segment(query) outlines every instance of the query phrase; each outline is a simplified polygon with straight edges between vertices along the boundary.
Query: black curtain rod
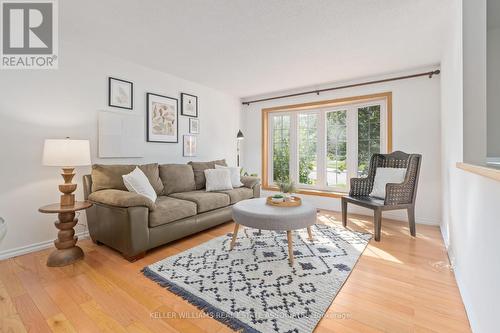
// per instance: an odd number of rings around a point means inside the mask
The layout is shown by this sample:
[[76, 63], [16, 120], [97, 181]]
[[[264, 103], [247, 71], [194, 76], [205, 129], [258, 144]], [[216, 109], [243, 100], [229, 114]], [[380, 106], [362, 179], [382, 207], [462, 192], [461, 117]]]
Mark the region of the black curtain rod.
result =
[[423, 76], [427, 76], [431, 79], [433, 75], [439, 75], [441, 70], [433, 70], [435, 71], [426, 72], [415, 74], [403, 76], [389, 78], [380, 80], [370, 81], [359, 83], [330, 88], [320, 89], [303, 92], [291, 94], [272, 97], [242, 102], [242, 104], [248, 106], [253, 103], [261, 102], [292, 97], [305, 95], [310, 94], [316, 94], [318, 95], [323, 92], [355, 87], [392, 81], [414, 78]]

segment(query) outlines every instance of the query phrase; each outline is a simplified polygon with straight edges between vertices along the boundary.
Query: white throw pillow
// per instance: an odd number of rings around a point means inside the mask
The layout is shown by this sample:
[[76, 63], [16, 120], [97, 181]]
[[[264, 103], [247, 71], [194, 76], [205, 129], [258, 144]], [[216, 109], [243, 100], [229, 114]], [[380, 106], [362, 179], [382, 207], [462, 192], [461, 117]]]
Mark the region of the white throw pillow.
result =
[[206, 191], [208, 192], [213, 191], [230, 190], [232, 189], [232, 185], [231, 181], [230, 172], [228, 169], [205, 169], [204, 172], [206, 180]]
[[229, 167], [218, 165], [216, 163], [215, 168], [218, 169], [228, 169], [230, 172], [230, 174], [232, 186], [234, 188], [242, 187], [244, 185], [241, 181], [240, 170], [242, 168], [238, 167]]
[[144, 172], [137, 167], [131, 173], [122, 176], [124, 183], [125, 187], [127, 188], [129, 192], [133, 192], [146, 197], [155, 202], [157, 198], [157, 195], [155, 191]]
[[406, 173], [406, 168], [384, 168], [378, 167], [376, 170], [372, 192], [371, 191], [370, 196], [378, 198], [385, 199], [386, 193], [385, 194], [386, 188], [386, 183], [401, 183], [404, 181]]

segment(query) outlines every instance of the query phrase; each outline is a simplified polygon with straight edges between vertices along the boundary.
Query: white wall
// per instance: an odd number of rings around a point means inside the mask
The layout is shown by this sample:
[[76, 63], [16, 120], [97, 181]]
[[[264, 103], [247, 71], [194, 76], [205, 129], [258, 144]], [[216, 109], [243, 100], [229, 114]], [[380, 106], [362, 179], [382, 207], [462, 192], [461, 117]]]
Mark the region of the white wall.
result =
[[487, 76], [487, 157], [500, 157], [500, 95], [497, 90], [500, 86], [500, 28], [496, 28], [487, 30], [487, 53], [488, 57], [487, 62], [487, 67], [488, 71]]
[[[63, 138], [67, 136], [82, 139], [90, 139], [93, 162], [112, 163], [145, 163], [149, 162], [172, 163], [185, 163], [192, 159], [203, 160], [226, 158], [231, 165], [235, 163], [236, 147], [235, 138], [239, 125], [239, 102], [236, 98], [201, 85], [101, 54], [95, 54], [65, 42], [61, 44], [59, 69], [51, 71], [3, 71], [0, 75], [0, 155], [2, 159], [0, 177], [0, 214], [8, 222], [8, 234], [0, 245], [0, 259], [15, 252], [16, 248], [38, 244], [51, 246], [50, 242], [57, 236], [53, 222], [57, 216], [43, 215], [37, 212], [39, 206], [60, 200], [57, 185], [62, 182], [58, 168], [40, 166], [44, 138]], [[181, 91], [197, 95], [199, 99], [199, 115], [201, 131], [198, 141], [198, 156], [194, 158], [182, 158], [182, 134], [188, 134], [188, 118], [180, 115], [179, 144], [144, 143], [144, 159], [117, 160], [113, 159], [99, 160], [97, 156], [97, 110], [114, 109], [107, 107], [107, 76], [117, 77], [134, 82], [134, 113], [145, 115], [145, 92], [151, 92], [178, 98]], [[90, 172], [90, 167], [77, 168], [76, 179], [80, 185], [82, 174]], [[77, 198], [82, 200], [82, 186], [78, 187]], [[85, 224], [84, 213], [79, 220]], [[80, 232], [86, 229], [79, 227]]]
[[[486, 70], [487, 59], [486, 20], [486, 0], [464, 2], [464, 13], [468, 13], [463, 18], [464, 27], [462, 36], [464, 45], [469, 45], [463, 49], [463, 113], [463, 161], [476, 164], [483, 164], [486, 162], [487, 150], [487, 98], [486, 83], [487, 79]], [[476, 19], [480, 19], [484, 24], [477, 24]]]
[[[242, 152], [242, 166], [250, 172], [261, 174], [261, 109], [274, 106], [293, 104], [346, 97], [391, 91], [393, 95], [393, 149], [408, 152], [419, 153], [423, 155], [421, 175], [418, 192], [416, 213], [417, 223], [439, 225], [441, 217], [441, 206], [440, 185], [441, 180], [440, 133], [440, 79], [438, 75], [431, 79], [424, 77], [347, 89], [323, 93], [319, 96], [310, 95], [253, 104], [241, 107], [241, 125], [245, 135]], [[319, 208], [334, 210], [340, 210], [340, 200], [329, 198], [313, 196], [303, 196]], [[420, 68], [407, 72], [365, 79], [369, 80], [402, 75], [435, 69], [436, 68]], [[383, 216], [406, 220], [406, 211], [401, 211], [385, 212]], [[371, 211], [353, 207], [351, 211], [372, 214]], [[330, 84], [316, 87], [312, 89], [333, 86], [337, 84]], [[362, 79], [355, 82], [366, 80]]]
[[[464, 113], [463, 94], [471, 85], [462, 85], [463, 52], [462, 35], [462, 1], [456, 1], [448, 39], [442, 61], [441, 89], [442, 93], [442, 176], [443, 215], [441, 229], [454, 267], [456, 279], [467, 311], [472, 329], [477, 333], [498, 332], [498, 299], [500, 299], [500, 290], [497, 285], [500, 280], [500, 267], [498, 257], [500, 246], [498, 239], [500, 232], [499, 218], [500, 214], [500, 183], [486, 178], [457, 169], [455, 163], [463, 160], [463, 146], [464, 140], [463, 131]], [[468, 16], [468, 23], [486, 24], [475, 16], [478, 12], [465, 10], [470, 6], [484, 6], [484, 0], [465, 0], [467, 6], [463, 10], [463, 14]]]

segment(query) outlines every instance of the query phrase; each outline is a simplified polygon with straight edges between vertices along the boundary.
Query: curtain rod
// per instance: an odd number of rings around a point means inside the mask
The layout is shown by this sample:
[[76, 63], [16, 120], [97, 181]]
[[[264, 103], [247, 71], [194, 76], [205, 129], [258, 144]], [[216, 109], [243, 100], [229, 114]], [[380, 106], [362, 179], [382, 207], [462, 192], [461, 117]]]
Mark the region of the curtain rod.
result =
[[431, 71], [415, 74], [403, 76], [389, 78], [380, 80], [370, 81], [359, 83], [341, 86], [336, 87], [313, 90], [297, 93], [266, 98], [242, 102], [242, 104], [248, 106], [253, 103], [261, 102], [292, 97], [305, 95], [310, 94], [316, 94], [318, 95], [323, 92], [355, 87], [392, 81], [414, 78], [423, 76], [427, 76], [431, 78], [435, 75], [440, 75], [440, 70]]

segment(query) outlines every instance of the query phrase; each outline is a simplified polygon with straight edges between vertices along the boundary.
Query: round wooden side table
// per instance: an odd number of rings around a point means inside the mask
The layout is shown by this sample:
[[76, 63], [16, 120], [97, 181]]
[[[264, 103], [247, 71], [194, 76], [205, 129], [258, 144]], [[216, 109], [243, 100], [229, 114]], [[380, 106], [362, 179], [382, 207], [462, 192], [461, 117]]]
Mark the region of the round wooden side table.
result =
[[68, 206], [61, 206], [59, 203], [47, 205], [39, 208], [39, 212], [49, 214], [58, 214], [58, 220], [54, 223], [57, 229], [59, 229], [58, 238], [53, 242], [56, 248], [49, 256], [47, 260], [47, 266], [52, 267], [59, 267], [71, 264], [78, 260], [82, 259], [84, 256], [83, 250], [76, 245], [78, 238], [75, 234], [74, 226], [77, 224], [78, 220], [75, 216], [76, 211], [84, 210], [91, 207], [92, 203], [85, 201], [77, 201], [74, 205]]

